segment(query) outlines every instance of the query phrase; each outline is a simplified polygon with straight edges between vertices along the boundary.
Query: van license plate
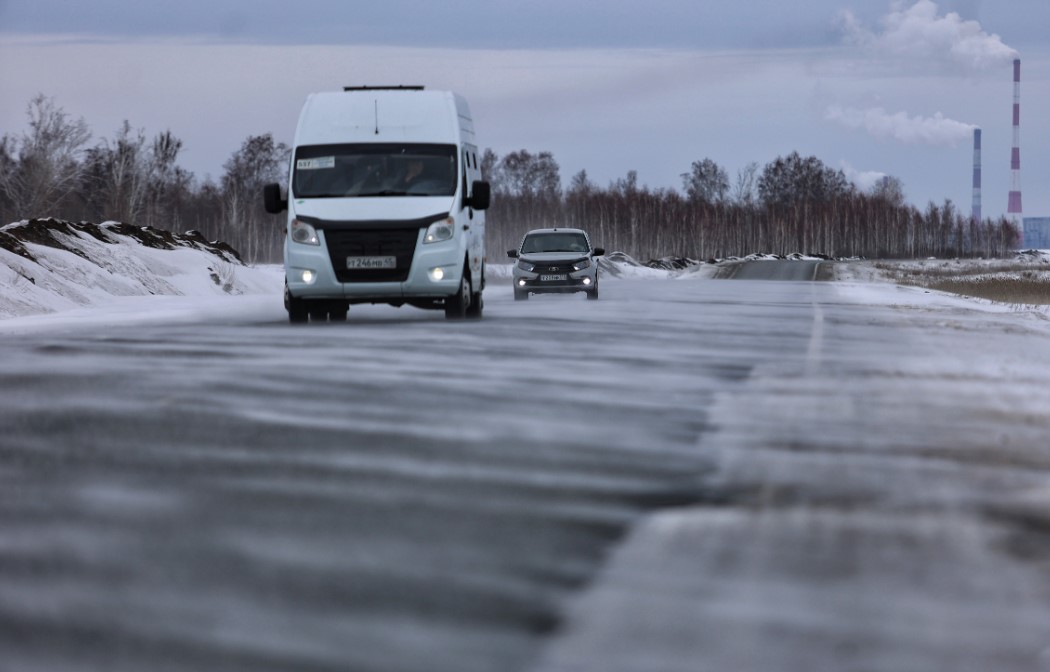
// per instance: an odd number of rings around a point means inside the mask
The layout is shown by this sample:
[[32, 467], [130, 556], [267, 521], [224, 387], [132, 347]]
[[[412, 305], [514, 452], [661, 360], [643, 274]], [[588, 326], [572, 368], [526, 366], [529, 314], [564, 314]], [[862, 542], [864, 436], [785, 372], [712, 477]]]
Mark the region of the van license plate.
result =
[[356, 256], [347, 258], [347, 269], [351, 270], [374, 269], [395, 269], [397, 266], [396, 256]]
[[567, 280], [567, 275], [540, 275], [540, 281], [544, 282], [553, 281], [563, 281]]

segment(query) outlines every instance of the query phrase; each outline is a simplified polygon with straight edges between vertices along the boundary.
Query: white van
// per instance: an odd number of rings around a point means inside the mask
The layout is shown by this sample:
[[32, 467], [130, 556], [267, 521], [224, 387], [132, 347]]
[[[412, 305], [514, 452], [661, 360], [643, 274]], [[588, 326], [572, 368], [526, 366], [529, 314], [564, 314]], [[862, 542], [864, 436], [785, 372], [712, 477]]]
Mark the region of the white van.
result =
[[485, 275], [484, 212], [490, 203], [490, 185], [482, 180], [472, 118], [466, 100], [455, 93], [404, 87], [347, 87], [341, 92], [312, 93], [305, 102], [296, 130], [286, 200], [277, 184], [265, 185], [265, 208], [274, 214], [288, 210], [284, 258], [286, 278], [285, 305], [291, 322], [345, 320], [351, 304], [376, 303], [444, 309], [447, 318], [481, 317]]

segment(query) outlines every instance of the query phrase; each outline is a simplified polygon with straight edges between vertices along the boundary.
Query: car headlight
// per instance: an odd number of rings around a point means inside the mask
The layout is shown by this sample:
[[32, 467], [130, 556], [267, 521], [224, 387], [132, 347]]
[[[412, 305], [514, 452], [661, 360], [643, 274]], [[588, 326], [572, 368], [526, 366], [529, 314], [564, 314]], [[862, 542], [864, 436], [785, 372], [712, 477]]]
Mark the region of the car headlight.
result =
[[584, 259], [574, 263], [573, 267], [575, 271], [580, 271], [590, 267], [591, 263], [589, 259]]
[[523, 260], [518, 260], [517, 267], [521, 270], [528, 272], [533, 272], [535, 268], [535, 265]]
[[451, 217], [444, 220], [432, 223], [428, 228], [424, 237], [424, 244], [434, 243], [452, 239], [454, 232], [454, 221]]
[[315, 229], [312, 225], [308, 224], [297, 219], [293, 219], [291, 225], [291, 232], [290, 236], [293, 242], [310, 245], [319, 245], [319, 238]]

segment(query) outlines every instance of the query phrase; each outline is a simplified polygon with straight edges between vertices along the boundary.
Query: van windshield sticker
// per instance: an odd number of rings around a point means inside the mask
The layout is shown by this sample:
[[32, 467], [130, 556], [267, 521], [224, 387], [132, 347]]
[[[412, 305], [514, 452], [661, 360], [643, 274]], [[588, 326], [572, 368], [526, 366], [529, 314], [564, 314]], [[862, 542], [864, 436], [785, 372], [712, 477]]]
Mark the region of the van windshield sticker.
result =
[[329, 169], [335, 167], [335, 156], [328, 156], [330, 157], [325, 157], [305, 159], [299, 159], [296, 163], [296, 168], [299, 170], [308, 170]]

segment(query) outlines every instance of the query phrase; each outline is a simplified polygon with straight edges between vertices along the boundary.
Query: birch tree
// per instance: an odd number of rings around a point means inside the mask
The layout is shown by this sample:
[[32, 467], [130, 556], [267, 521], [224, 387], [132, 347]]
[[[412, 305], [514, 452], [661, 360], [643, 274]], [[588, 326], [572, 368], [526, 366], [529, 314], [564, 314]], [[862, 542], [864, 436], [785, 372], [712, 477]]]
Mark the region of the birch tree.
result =
[[713, 204], [725, 201], [729, 192], [729, 182], [727, 172], [713, 160], [706, 158], [700, 161], [694, 161], [691, 166], [691, 172], [681, 174], [684, 189], [688, 198], [692, 201]]
[[27, 108], [29, 129], [15, 140], [5, 138], [5, 144], [11, 164], [7, 170], [0, 171], [0, 188], [9, 203], [14, 215], [20, 218], [44, 217], [55, 215], [65, 199], [76, 190], [82, 167], [80, 159], [84, 146], [92, 136], [83, 118], [74, 120], [50, 98], [40, 94], [32, 99]]
[[280, 240], [280, 217], [265, 213], [262, 206], [262, 186], [267, 183], [280, 181], [288, 167], [289, 151], [288, 145], [276, 142], [270, 133], [257, 136], [249, 136], [224, 165], [225, 171], [221, 181], [223, 222], [227, 239], [239, 249], [246, 260], [253, 262], [273, 256]]

